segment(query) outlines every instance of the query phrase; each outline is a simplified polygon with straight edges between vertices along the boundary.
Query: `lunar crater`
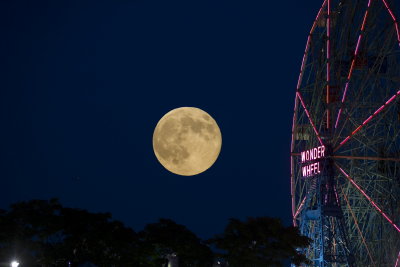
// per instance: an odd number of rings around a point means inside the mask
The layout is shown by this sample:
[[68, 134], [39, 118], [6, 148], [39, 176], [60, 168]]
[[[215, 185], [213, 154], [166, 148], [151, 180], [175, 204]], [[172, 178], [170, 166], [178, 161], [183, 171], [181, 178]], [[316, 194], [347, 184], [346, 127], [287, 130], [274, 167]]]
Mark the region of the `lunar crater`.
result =
[[197, 108], [187, 107], [171, 110], [161, 118], [156, 127], [153, 136], [153, 147], [156, 157], [163, 166], [170, 171], [176, 174], [188, 176], [197, 174], [203, 172], [212, 166], [218, 157], [222, 143], [222, 137], [218, 126], [214, 119], [207, 113]]

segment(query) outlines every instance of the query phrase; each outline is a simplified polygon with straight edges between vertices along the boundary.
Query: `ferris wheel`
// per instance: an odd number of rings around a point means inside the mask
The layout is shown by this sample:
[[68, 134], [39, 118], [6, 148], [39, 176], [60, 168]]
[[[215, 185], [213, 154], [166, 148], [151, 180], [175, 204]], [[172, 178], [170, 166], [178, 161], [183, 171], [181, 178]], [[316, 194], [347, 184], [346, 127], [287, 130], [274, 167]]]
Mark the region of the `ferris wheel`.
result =
[[302, 234], [310, 237], [313, 241], [311, 245], [303, 251], [312, 262], [312, 266], [324, 267], [329, 266], [353, 266], [400, 267], [400, 26], [393, 7], [396, 1], [386, 0], [324, 0], [308, 36], [295, 96], [291, 149], [291, 189], [293, 224], [299, 227]]

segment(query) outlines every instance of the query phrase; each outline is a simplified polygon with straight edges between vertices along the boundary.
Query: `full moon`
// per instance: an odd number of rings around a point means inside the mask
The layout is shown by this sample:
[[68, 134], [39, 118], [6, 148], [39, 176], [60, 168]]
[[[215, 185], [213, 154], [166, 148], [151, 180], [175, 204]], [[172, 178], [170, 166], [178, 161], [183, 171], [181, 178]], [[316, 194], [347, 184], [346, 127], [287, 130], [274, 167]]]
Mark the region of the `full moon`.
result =
[[200, 109], [192, 107], [180, 107], [172, 110], [163, 116], [156, 125], [153, 136], [153, 146], [154, 152], [159, 162], [169, 171], [178, 175], [189, 176], [195, 175], [203, 172], [212, 166], [218, 157], [221, 149], [222, 142], [222, 138], [220, 130], [215, 120], [207, 113]]

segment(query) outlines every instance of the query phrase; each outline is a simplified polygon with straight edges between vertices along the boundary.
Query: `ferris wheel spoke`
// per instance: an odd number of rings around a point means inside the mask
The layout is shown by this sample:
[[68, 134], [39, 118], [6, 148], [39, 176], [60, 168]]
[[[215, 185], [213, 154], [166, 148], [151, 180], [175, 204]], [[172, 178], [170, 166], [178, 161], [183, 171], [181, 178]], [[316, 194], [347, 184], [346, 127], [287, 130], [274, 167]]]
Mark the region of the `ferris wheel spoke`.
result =
[[336, 151], [343, 145], [351, 138], [360, 130], [369, 122], [386, 108], [391, 103], [400, 95], [400, 90], [388, 100], [379, 108], [371, 115], [360, 125], [348, 136], [342, 141], [340, 143], [334, 150], [334, 152]]
[[393, 11], [392, 13], [392, 9], [389, 6], [386, 0], [382, 0], [382, 1], [384, 4], [386, 8], [394, 22], [396, 31], [397, 37], [399, 44], [400, 47], [400, 33], [398, 23], [396, 17], [395, 18]]
[[335, 124], [335, 129], [338, 126], [343, 107], [343, 105], [346, 99], [346, 96], [350, 81], [351, 80], [355, 64], [358, 54], [360, 46], [361, 41], [364, 33], [365, 27], [371, 2], [371, 0], [369, 0], [368, 3], [366, 11], [364, 15], [363, 20], [357, 42], [353, 57], [347, 77], [343, 94], [341, 100], [340, 108], [338, 112]]
[[376, 265], [374, 261], [370, 252], [370, 250], [365, 240], [363, 233], [360, 228], [359, 225], [358, 221], [351, 207], [347, 196], [343, 189], [340, 187], [342, 195], [346, 202], [346, 204], [355, 223], [356, 228], [362, 239], [362, 243], [363, 243], [366, 249], [370, 259], [373, 264], [373, 266], [377, 266]]
[[304, 102], [299, 91], [298, 90], [297, 94], [303, 108], [309, 120], [310, 124], [311, 124], [318, 139], [321, 145], [324, 145], [321, 138], [319, 133], [312, 119], [311, 118], [310, 114], [307, 108], [306, 107]]
[[380, 207], [372, 200], [360, 186], [356, 183], [355, 183], [354, 179], [349, 176], [336, 162], [335, 165], [347, 179], [369, 202], [390, 224], [400, 233], [400, 227], [396, 225]]

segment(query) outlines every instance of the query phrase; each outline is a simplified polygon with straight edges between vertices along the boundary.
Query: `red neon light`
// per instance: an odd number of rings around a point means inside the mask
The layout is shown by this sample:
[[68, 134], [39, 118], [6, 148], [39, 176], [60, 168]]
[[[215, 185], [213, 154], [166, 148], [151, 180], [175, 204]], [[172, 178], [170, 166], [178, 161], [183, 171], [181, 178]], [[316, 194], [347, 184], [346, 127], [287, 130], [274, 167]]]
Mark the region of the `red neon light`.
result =
[[300, 92], [297, 92], [297, 94], [302, 105], [311, 124], [318, 139], [322, 146], [323, 145], [324, 145], [315, 126], [307, 109], [305, 106], [304, 102], [300, 94]]
[[375, 207], [375, 209], [392, 225], [400, 234], [400, 228], [389, 218], [375, 202], [371, 199], [359, 185], [355, 183], [354, 179], [353, 179], [340, 167], [335, 163], [336, 166], [344, 175], [353, 185], [354, 186], [359, 190], [370, 203], [371, 205]]
[[398, 96], [400, 95], [400, 89], [398, 92], [387, 101], [377, 110], [370, 116], [359, 126], [347, 137], [341, 142], [340, 141], [340, 145], [336, 148], [333, 150], [335, 151], [345, 143], [356, 133], [364, 126], [373, 118], [377, 115], [386, 107]]

